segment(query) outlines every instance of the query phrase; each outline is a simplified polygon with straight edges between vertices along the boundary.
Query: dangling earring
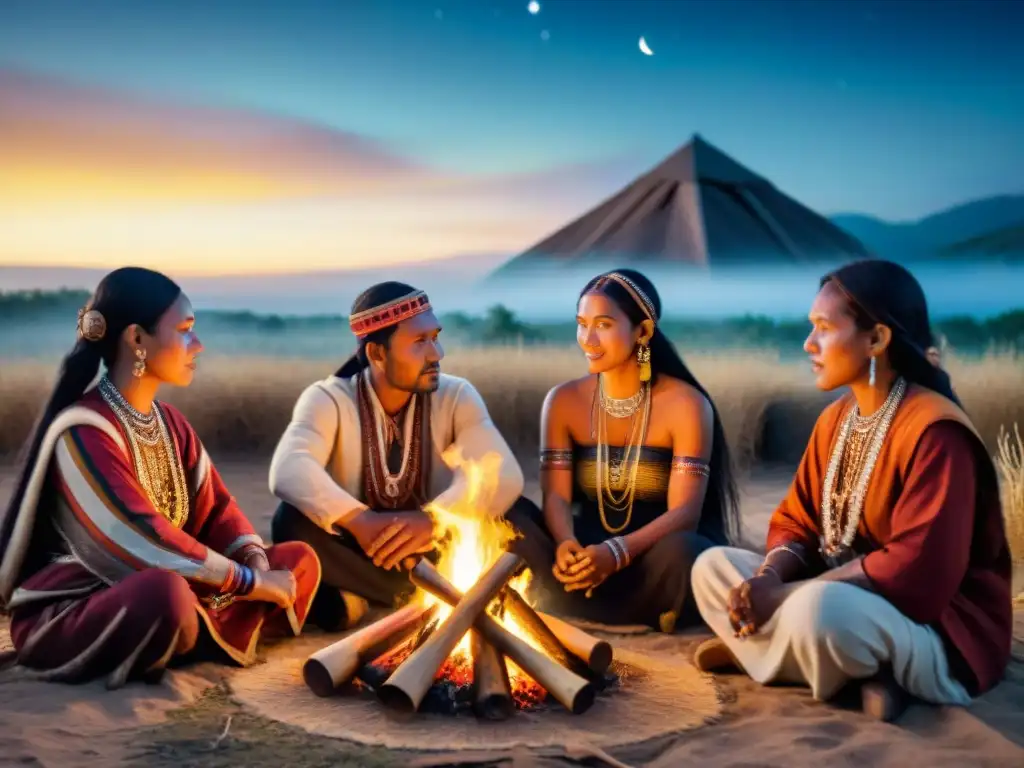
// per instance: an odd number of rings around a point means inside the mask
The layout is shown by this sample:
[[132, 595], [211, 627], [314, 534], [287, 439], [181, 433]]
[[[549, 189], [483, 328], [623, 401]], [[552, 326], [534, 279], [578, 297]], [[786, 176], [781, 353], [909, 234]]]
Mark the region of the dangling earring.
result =
[[140, 378], [144, 375], [146, 368], [145, 361], [147, 354], [144, 348], [136, 348], [135, 352], [137, 359], [133, 365], [133, 377]]
[[873, 356], [870, 360], [869, 369], [869, 386], [874, 387], [876, 382], [876, 358]]
[[646, 345], [642, 345], [638, 347], [637, 356], [640, 372], [640, 378], [641, 382], [648, 382], [651, 378], [651, 368], [650, 363], [651, 355], [650, 348]]

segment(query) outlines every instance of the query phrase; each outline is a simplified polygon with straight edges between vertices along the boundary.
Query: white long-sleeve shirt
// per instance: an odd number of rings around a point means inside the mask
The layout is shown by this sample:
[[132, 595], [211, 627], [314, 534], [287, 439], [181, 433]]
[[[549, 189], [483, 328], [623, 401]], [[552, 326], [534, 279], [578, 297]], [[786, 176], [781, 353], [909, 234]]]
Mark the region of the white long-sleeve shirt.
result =
[[[271, 493], [297, 508], [329, 533], [366, 507], [363, 496], [362, 459], [363, 443], [356, 393], [356, 377], [347, 380], [332, 376], [308, 386], [296, 401], [291, 420], [275, 450], [268, 475]], [[493, 485], [486, 483], [488, 492], [478, 499], [481, 514], [503, 516], [523, 492], [524, 475], [508, 444], [496, 428], [478, 391], [464, 378], [441, 374], [438, 389], [430, 396], [430, 410], [432, 443], [428, 492], [434, 504], [448, 510], [464, 509], [471, 491], [471, 480], [462, 469], [449, 467], [442, 455], [455, 448], [464, 460], [485, 462], [498, 473]]]

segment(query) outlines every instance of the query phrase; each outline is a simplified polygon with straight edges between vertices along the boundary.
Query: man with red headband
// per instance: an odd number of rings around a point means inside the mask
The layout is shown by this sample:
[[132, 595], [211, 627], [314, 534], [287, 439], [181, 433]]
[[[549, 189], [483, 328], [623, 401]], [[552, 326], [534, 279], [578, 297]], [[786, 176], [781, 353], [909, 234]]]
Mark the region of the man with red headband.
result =
[[433, 521], [422, 509], [429, 503], [452, 510], [470, 490], [468, 479], [460, 470], [450, 468], [441, 455], [453, 448], [469, 461], [493, 454], [500, 456], [500, 477], [484, 512], [501, 517], [522, 501], [523, 474], [507, 443], [492, 422], [482, 398], [467, 380], [441, 373], [440, 325], [425, 293], [403, 283], [387, 282], [373, 286], [355, 299], [349, 324], [359, 343], [357, 351], [334, 375], [310, 385], [299, 397], [292, 418], [275, 451], [270, 470], [270, 489], [282, 502], [274, 516], [272, 534], [275, 542], [298, 540], [311, 544], [322, 562], [322, 581], [309, 620], [330, 631], [357, 624], [369, 602], [392, 606], [414, 591], [402, 564], [408, 557], [433, 551], [436, 538]]

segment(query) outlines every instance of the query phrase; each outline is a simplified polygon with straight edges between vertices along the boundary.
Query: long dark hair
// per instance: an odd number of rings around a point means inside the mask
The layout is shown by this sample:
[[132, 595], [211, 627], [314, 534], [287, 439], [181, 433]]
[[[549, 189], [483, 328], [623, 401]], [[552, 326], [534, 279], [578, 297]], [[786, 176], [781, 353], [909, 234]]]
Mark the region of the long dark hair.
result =
[[[657, 325], [649, 343], [652, 386], [662, 376], [678, 379], [698, 390], [710, 402], [713, 413], [713, 441], [710, 462], [710, 477], [703, 505], [699, 529], [715, 541], [734, 539], [739, 536], [737, 491], [730, 454], [721, 420], [714, 402], [706, 390], [689, 369], [673, 344]], [[634, 326], [640, 325], [648, 316], [627, 289], [615, 280], [607, 280], [606, 273], [591, 279], [580, 294], [580, 298], [595, 291], [607, 296], [624, 312]], [[618, 269], [613, 272], [625, 277], [639, 288], [652, 304], [656, 320], [660, 319], [662, 308], [660, 297], [652, 282], [641, 273], [631, 269]]]
[[945, 370], [933, 364], [927, 357], [927, 349], [935, 344], [925, 294], [919, 282], [906, 268], [894, 262], [880, 259], [866, 259], [849, 263], [822, 277], [820, 287], [833, 282], [847, 298], [857, 327], [862, 330], [870, 330], [880, 323], [891, 328], [892, 337], [888, 350], [888, 361], [893, 370], [910, 382], [935, 391], [963, 408], [952, 387], [951, 379]]
[[175, 282], [161, 273], [142, 268], [128, 267], [115, 270], [102, 279], [84, 309], [98, 311], [103, 317], [106, 325], [102, 338], [97, 341], [89, 341], [80, 334], [75, 344], [62, 360], [53, 389], [36, 421], [29, 440], [21, 451], [16, 485], [0, 525], [0, 551], [5, 550], [46, 432], [58, 414], [79, 400], [98, 374], [101, 360], [110, 370], [116, 361], [121, 335], [127, 327], [137, 324], [152, 334], [160, 319], [179, 297], [181, 289]]
[[[415, 288], [407, 284], [395, 281], [387, 281], [372, 286], [362, 293], [354, 300], [350, 314], [354, 315], [394, 301], [415, 291]], [[366, 353], [366, 344], [373, 343], [387, 345], [398, 325], [392, 325], [376, 331], [366, 336], [359, 344], [356, 352], [337, 369], [334, 375], [340, 378], [350, 378], [367, 367], [369, 363]]]

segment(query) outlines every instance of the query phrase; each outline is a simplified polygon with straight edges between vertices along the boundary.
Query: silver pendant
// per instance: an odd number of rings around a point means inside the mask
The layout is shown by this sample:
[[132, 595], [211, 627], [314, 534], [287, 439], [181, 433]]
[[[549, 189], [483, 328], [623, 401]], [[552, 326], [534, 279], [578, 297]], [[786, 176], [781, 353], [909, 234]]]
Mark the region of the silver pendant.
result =
[[622, 463], [619, 461], [611, 461], [609, 465], [609, 477], [612, 485], [617, 487], [621, 484], [622, 468]]
[[385, 494], [392, 499], [396, 499], [400, 494], [400, 489], [398, 481], [392, 478], [388, 478], [385, 482]]

